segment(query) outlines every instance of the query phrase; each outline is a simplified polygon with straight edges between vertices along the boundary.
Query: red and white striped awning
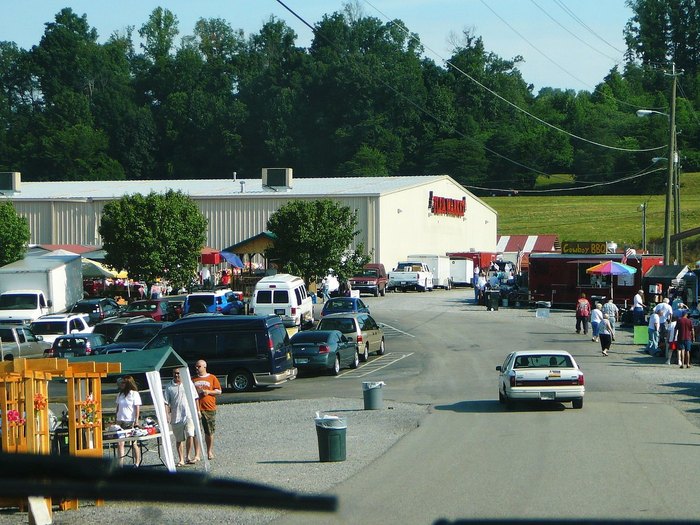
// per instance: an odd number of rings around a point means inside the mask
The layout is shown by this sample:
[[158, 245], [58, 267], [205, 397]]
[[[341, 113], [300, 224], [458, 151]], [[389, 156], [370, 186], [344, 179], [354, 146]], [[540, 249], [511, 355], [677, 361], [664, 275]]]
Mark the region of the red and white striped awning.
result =
[[496, 250], [498, 252], [506, 253], [510, 252], [515, 253], [519, 251], [524, 253], [539, 252], [559, 252], [559, 243], [557, 235], [499, 235]]

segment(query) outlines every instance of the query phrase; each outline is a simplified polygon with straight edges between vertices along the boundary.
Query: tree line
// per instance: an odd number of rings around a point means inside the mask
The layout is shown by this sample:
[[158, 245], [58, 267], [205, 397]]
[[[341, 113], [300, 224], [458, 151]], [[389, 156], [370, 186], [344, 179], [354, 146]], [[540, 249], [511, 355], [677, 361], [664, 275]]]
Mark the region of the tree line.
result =
[[[191, 35], [180, 36], [177, 17], [169, 10], [157, 7], [138, 30], [131, 26], [101, 42], [86, 18], [65, 7], [48, 24], [39, 43], [26, 51], [12, 42], [0, 42], [0, 171], [22, 171], [25, 181], [202, 178], [259, 177], [261, 167], [294, 167], [296, 177], [368, 176], [446, 174], [470, 188], [532, 189], [540, 174], [573, 174], [576, 185], [594, 185], [588, 192], [639, 193], [663, 191], [664, 175], [629, 178], [650, 166], [651, 158], [667, 152], [633, 151], [668, 144], [668, 122], [661, 117], [638, 119], [637, 109], [669, 110], [670, 63], [681, 70], [677, 108], [678, 139], [683, 171], [700, 170], [700, 121], [694, 111], [700, 100], [700, 8], [691, 0], [627, 0], [634, 14], [624, 29], [627, 48], [626, 62], [613, 68], [591, 92], [545, 88], [536, 93], [517, 69], [523, 57], [502, 58], [489, 51], [482, 38], [468, 30], [455, 40], [448, 67], [425, 57], [419, 36], [411, 33], [401, 20], [386, 22], [364, 14], [354, 3], [317, 21], [309, 48], [298, 47], [296, 33], [281, 20], [271, 17], [258, 32], [247, 36], [222, 19], [199, 19]], [[626, 179], [609, 187], [595, 184]], [[518, 108], [552, 125], [545, 125]]]

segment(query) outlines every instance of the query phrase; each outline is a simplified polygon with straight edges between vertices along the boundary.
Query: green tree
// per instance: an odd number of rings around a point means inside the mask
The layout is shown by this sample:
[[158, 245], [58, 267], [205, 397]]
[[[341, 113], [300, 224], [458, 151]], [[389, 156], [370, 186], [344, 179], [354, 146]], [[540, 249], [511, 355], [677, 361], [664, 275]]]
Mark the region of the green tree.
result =
[[151, 193], [147, 197], [140, 194], [126, 196], [105, 205], [99, 230], [106, 253], [105, 262], [112, 267], [126, 270], [132, 278], [152, 283], [158, 278], [164, 278], [177, 287], [189, 284], [196, 271], [201, 249], [204, 244], [207, 221], [190, 198], [182, 193], [171, 190], [164, 194]]
[[265, 251], [265, 256], [287, 272], [300, 276], [308, 283], [320, 276], [326, 274], [328, 268], [334, 268], [341, 280], [349, 277], [370, 260], [364, 252], [364, 247], [361, 242], [353, 250], [351, 246], [358, 233], [356, 213], [349, 208], [331, 200], [325, 199], [312, 201], [294, 200], [278, 209], [268, 220], [267, 229], [277, 236], [274, 246]]
[[0, 267], [23, 258], [30, 238], [30, 232], [27, 219], [18, 215], [11, 202], [0, 202]]

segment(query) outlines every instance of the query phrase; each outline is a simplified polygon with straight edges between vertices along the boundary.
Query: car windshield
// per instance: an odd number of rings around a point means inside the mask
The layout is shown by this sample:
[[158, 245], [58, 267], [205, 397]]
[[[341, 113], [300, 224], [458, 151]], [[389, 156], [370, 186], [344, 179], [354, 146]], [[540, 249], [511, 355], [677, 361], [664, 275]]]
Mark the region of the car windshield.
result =
[[515, 361], [515, 368], [549, 368], [553, 366], [557, 367], [568, 368], [574, 367], [570, 358], [570, 356], [562, 355], [540, 354], [542, 355], [536, 355], [518, 356]]
[[365, 269], [361, 272], [360, 276], [367, 277], [377, 277], [379, 272], [375, 269]]
[[71, 312], [78, 313], [91, 313], [99, 310], [99, 305], [95, 303], [76, 303], [71, 310]]
[[37, 295], [33, 294], [4, 294], [0, 296], [0, 310], [29, 310], [37, 308]]
[[35, 322], [31, 324], [31, 328], [34, 334], [43, 335], [61, 334], [66, 333], [66, 321], [44, 321], [42, 322]]
[[140, 323], [136, 325], [129, 325], [125, 326], [119, 331], [115, 337], [115, 342], [145, 342], [151, 339], [160, 329], [160, 327], [151, 323], [149, 324], [146, 323], [142, 324]]
[[83, 338], [60, 338], [55, 341], [54, 346], [56, 348], [64, 349], [67, 348], [80, 348], [86, 346], [87, 339]]
[[329, 299], [324, 306], [324, 311], [335, 311], [339, 312], [344, 311], [352, 311], [354, 308], [352, 301], [336, 299]]
[[204, 295], [202, 296], [190, 296], [188, 300], [190, 307], [194, 304], [201, 304], [208, 307], [214, 304], [214, 295]]
[[325, 342], [328, 338], [329, 335], [328, 332], [322, 331], [309, 331], [305, 331], [296, 333], [291, 339], [292, 344], [300, 343], [321, 342]]
[[124, 311], [127, 312], [154, 312], [157, 308], [157, 303], [140, 303], [136, 302], [138, 303], [133, 303], [127, 307]]
[[338, 330], [343, 333], [352, 333], [356, 332], [354, 320], [350, 319], [340, 318], [341, 319], [333, 318], [325, 318], [320, 321], [318, 326], [318, 330]]

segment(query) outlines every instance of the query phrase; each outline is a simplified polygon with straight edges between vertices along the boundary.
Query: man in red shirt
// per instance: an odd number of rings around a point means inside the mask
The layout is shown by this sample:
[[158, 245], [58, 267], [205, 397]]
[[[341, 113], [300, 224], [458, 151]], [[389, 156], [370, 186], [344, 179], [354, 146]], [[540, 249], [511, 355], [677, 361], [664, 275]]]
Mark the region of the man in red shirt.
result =
[[[202, 427], [205, 435], [205, 440], [209, 460], [214, 459], [213, 448], [213, 436], [215, 432], [216, 414], [216, 401], [215, 396], [222, 393], [220, 382], [216, 376], [208, 373], [206, 369], [207, 363], [203, 360], [198, 360], [195, 366], [196, 375], [192, 380], [199, 396], [197, 403], [200, 415]], [[199, 440], [195, 440], [195, 462], [201, 458], [201, 453]]]
[[681, 361], [680, 368], [690, 368], [691, 352], [691, 346], [694, 339], [694, 328], [692, 322], [688, 316], [688, 310], [684, 311], [682, 316], [676, 323], [676, 339]]

